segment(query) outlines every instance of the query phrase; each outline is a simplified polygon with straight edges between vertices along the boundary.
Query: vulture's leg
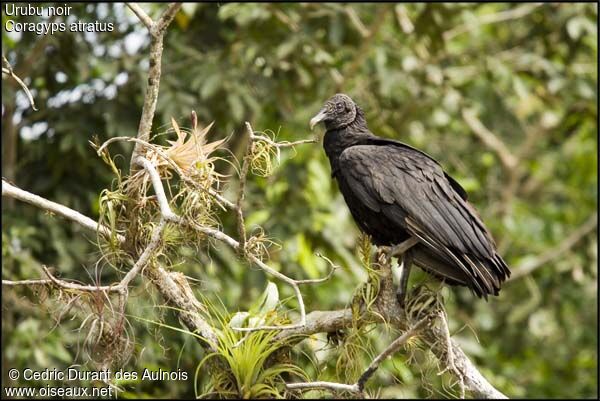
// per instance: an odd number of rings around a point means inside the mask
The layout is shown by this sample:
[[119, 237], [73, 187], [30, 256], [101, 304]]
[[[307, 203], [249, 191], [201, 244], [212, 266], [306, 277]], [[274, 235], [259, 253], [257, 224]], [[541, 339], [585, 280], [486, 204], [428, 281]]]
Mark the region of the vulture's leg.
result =
[[402, 261], [398, 286], [396, 293], [396, 296], [400, 306], [404, 307], [404, 304], [407, 293], [408, 278], [409, 278], [413, 258], [411, 250], [407, 250], [401, 255]]
[[406, 240], [399, 244], [391, 248], [390, 252], [390, 256], [400, 256], [406, 252], [419, 242], [419, 240], [414, 237], [410, 237], [408, 240]]

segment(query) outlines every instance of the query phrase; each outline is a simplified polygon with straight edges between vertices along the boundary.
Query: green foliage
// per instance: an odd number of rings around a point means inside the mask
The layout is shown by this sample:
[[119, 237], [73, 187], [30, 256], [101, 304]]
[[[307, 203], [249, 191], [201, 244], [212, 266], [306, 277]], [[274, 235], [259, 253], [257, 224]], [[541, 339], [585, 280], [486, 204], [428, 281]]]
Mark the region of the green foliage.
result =
[[[499, 297], [485, 303], [461, 288], [442, 289], [453, 336], [495, 386], [512, 397], [597, 397], [597, 234], [593, 229], [565, 248], [560, 246], [590, 218], [597, 208], [597, 6], [593, 4], [424, 3], [418, 4], [202, 3], [184, 5], [166, 35], [159, 99], [153, 129], [157, 143], [166, 145], [172, 117], [181, 122], [195, 109], [201, 122], [217, 121], [208, 134], [209, 141], [230, 138], [206, 171], [216, 172], [225, 196], [235, 200], [237, 165], [245, 150], [245, 122], [282, 142], [309, 138], [308, 121], [332, 93], [349, 93], [364, 109], [372, 132], [414, 145], [432, 155], [464, 186], [514, 272], [545, 255], [559, 252], [530, 274], [506, 284]], [[2, 34], [3, 53], [32, 90], [39, 112], [31, 111], [19, 88], [3, 75], [3, 175], [22, 188], [68, 206], [108, 225], [114, 233], [127, 234], [130, 223], [119, 219], [127, 199], [125, 176], [133, 144], [115, 143], [99, 158], [88, 141], [136, 134], [147, 80], [148, 33], [123, 4], [73, 4], [73, 14], [79, 21], [115, 21], [118, 30], [94, 35], [59, 33], [50, 36]], [[363, 266], [360, 236], [331, 177], [328, 162], [320, 145], [302, 145], [278, 152], [267, 146], [256, 148], [245, 203], [247, 227], [270, 266], [295, 279], [324, 277], [330, 266], [314, 253], [318, 252], [342, 266], [328, 282], [302, 288], [307, 311], [350, 307], [357, 287], [375, 279]], [[115, 253], [114, 237], [98, 251], [96, 235], [28, 205], [3, 199], [2, 250], [3, 280], [40, 278], [40, 264], [54, 267], [61, 277], [105, 284], [117, 281], [131, 264], [126, 255]], [[3, 360], [8, 367], [40, 369], [90, 363], [78, 350], [89, 331], [77, 330], [86, 316], [64, 314], [64, 303], [43, 290], [3, 288]], [[268, 284], [265, 275], [241, 262], [236, 254], [224, 246], [201, 243], [190, 233], [169, 228], [164, 251], [173, 256], [155, 262], [194, 279], [194, 292], [222, 300], [227, 311], [250, 311]], [[130, 318], [133, 355], [123, 368], [137, 371], [142, 366], [194, 372], [205, 355], [193, 336]], [[400, 351], [368, 384], [385, 397], [447, 396], [447, 374], [439, 379], [423, 355], [410, 360]], [[267, 372], [249, 362], [250, 356], [264, 359], [276, 354], [266, 342], [267, 333], [254, 333], [226, 356], [240, 377], [229, 379], [227, 390], [238, 395], [283, 394], [278, 370]], [[197, 187], [173, 177], [170, 181], [178, 210], [236, 235], [235, 218], [213, 204], [194, 209], [205, 201]], [[321, 337], [305, 341], [302, 349], [309, 357], [293, 354], [294, 364], [313, 378], [344, 379], [345, 371], [335, 369], [342, 348], [324, 347]], [[127, 313], [175, 328], [180, 326], [169, 311], [154, 306], [163, 301], [139, 278], [131, 290]], [[190, 382], [124, 383], [126, 397], [192, 397], [198, 389]], [[505, 169], [497, 153], [478, 139], [463, 113], [474, 114], [519, 162], [517, 172]], [[390, 341], [379, 329], [361, 332], [351, 352], [363, 364]], [[138, 211], [139, 222], [155, 217], [156, 205], [152, 199]], [[238, 342], [241, 336], [224, 326], [220, 341]], [[277, 281], [278, 300], [292, 298], [293, 290]], [[143, 7], [156, 19], [165, 5], [146, 3]], [[410, 285], [432, 282], [415, 270]], [[285, 302], [286, 312], [293, 316], [294, 301]], [[269, 240], [281, 245], [264, 252]], [[152, 226], [137, 230], [147, 238]], [[7, 382], [2, 385], [30, 385], [25, 382]], [[19, 21], [40, 19], [19, 16]]]
[[[308, 380], [307, 376], [301, 368], [293, 364], [289, 356], [288, 346], [284, 341], [276, 339], [278, 331], [264, 331], [242, 332], [235, 329], [237, 327], [254, 327], [265, 324], [270, 325], [285, 324], [274, 312], [278, 300], [277, 287], [270, 282], [264, 293], [249, 311], [249, 325], [241, 326], [237, 314], [229, 318], [211, 308], [217, 330], [218, 343], [216, 351], [205, 356], [197, 366], [195, 377], [196, 396], [202, 398], [209, 397], [242, 399], [285, 398], [285, 381], [295, 379]], [[208, 385], [205, 391], [200, 391], [199, 382], [205, 371], [209, 372]], [[252, 318], [260, 318], [253, 322]], [[207, 368], [210, 363], [214, 365]], [[225, 364], [224, 368], [219, 364]]]

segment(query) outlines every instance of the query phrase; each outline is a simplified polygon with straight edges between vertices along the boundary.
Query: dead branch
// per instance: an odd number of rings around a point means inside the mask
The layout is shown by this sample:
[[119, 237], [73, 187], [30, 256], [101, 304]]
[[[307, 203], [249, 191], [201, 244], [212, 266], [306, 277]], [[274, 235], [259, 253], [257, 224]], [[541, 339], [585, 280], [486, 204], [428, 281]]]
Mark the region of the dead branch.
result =
[[[157, 22], [155, 22], [138, 6], [134, 4], [128, 4], [129, 7], [149, 30], [151, 38], [149, 62], [148, 83], [144, 99], [144, 102], [137, 137], [142, 140], [149, 141], [151, 129], [157, 103], [161, 73], [161, 67], [163, 48], [163, 40], [166, 29], [181, 6], [181, 3], [170, 3]], [[132, 155], [130, 165], [130, 170], [133, 171], [138, 164], [136, 160], [141, 153], [142, 148], [139, 143], [136, 143]]]
[[43, 271], [52, 283], [58, 287], [64, 289], [78, 291], [94, 292], [95, 291], [104, 292], [121, 291], [115, 286], [103, 286], [83, 285], [75, 283], [70, 282], [56, 278], [49, 270], [44, 264], [41, 267]]
[[330, 269], [329, 273], [325, 277], [317, 279], [312, 279], [296, 280], [296, 283], [300, 285], [307, 284], [316, 284], [324, 282], [329, 280], [340, 266], [334, 264], [330, 259], [325, 256], [320, 254], [321, 253], [317, 253], [316, 256], [320, 257], [326, 261], [330, 265]]
[[53, 281], [49, 279], [38, 279], [22, 280], [14, 281], [10, 280], [6, 280], [2, 279], [2, 285], [5, 286], [26, 286], [45, 285], [49, 285], [53, 284]]
[[[160, 267], [156, 269], [148, 269], [145, 273], [155, 285], [167, 303], [175, 307], [175, 312], [190, 331], [197, 333], [204, 339], [200, 343], [210, 351], [215, 351], [216, 335], [211, 327], [198, 313], [201, 308], [201, 304], [190, 291], [182, 291], [183, 284], [177, 285], [177, 280], [173, 279], [177, 272], [168, 272]], [[129, 284], [145, 267], [158, 246], [162, 232], [167, 221], [163, 217], [154, 229], [149, 243], [132, 268], [118, 284], [106, 286], [81, 285], [56, 278], [44, 265], [43, 270], [50, 279], [13, 281], [9, 280], [2, 280], [2, 285], [11, 286], [54, 285], [64, 289], [93, 292], [101, 291], [106, 292], [118, 292], [124, 294]], [[68, 218], [92, 230], [106, 230], [106, 234], [110, 235], [108, 228], [101, 226], [88, 217], [67, 207], [22, 190], [3, 180], [2, 185], [2, 195], [14, 198]], [[161, 193], [162, 183], [153, 181], [153, 185], [158, 185], [154, 192]], [[168, 208], [165, 214], [171, 218], [176, 217]], [[149, 171], [155, 170], [151, 164], [147, 166], [142, 162], [143, 167], [148, 167]], [[126, 239], [119, 235], [119, 240], [122, 244]], [[184, 277], [185, 285], [190, 288]], [[167, 197], [162, 189], [162, 196]]]
[[36, 111], [38, 110], [35, 105], [33, 97], [29, 89], [25, 83], [14, 73], [12, 67], [4, 55], [2, 57], [3, 65], [2, 69], [2, 73], [8, 75], [16, 81], [21, 87], [25, 93], [33, 110]]
[[[111, 230], [107, 227], [100, 225], [96, 222], [88, 217], [63, 205], [47, 200], [39, 196], [23, 190], [9, 183], [4, 178], [2, 181], [2, 196], [6, 196], [23, 201], [50, 212], [64, 217], [75, 222], [88, 229], [94, 231], [96, 231], [108, 237], [111, 237]], [[120, 235], [116, 235], [119, 242], [124, 242], [124, 237]]]

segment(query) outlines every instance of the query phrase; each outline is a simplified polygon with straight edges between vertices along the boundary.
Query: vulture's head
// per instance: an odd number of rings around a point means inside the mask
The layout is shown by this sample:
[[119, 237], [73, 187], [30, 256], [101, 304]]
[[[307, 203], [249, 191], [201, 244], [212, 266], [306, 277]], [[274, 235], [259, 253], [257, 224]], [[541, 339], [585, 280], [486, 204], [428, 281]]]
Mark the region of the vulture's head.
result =
[[338, 93], [328, 100], [317, 114], [310, 121], [310, 125], [311, 131], [319, 122], [324, 122], [327, 130], [342, 128], [352, 123], [356, 119], [358, 107], [350, 97], [344, 94]]

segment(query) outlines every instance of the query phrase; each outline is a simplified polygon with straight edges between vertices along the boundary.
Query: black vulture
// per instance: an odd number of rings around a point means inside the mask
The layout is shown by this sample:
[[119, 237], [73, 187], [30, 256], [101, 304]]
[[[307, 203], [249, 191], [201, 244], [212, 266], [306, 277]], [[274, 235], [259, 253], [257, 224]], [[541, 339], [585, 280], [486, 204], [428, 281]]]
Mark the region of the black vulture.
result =
[[401, 142], [378, 137], [369, 131], [363, 111], [350, 97], [344, 94], [337, 94], [328, 100], [320, 111], [310, 122], [311, 129], [320, 122], [324, 122], [326, 129], [323, 146], [330, 162], [332, 175], [335, 179], [354, 219], [360, 229], [371, 237], [373, 243], [378, 246], [412, 245], [402, 256], [403, 266], [397, 298], [403, 304], [410, 267], [413, 263], [447, 284], [467, 286], [479, 297], [487, 298], [488, 294], [498, 295], [501, 284], [511, 275], [508, 266], [497, 252], [495, 243], [478, 214], [467, 200], [467, 193], [455, 180], [445, 173], [439, 163], [427, 154]]

